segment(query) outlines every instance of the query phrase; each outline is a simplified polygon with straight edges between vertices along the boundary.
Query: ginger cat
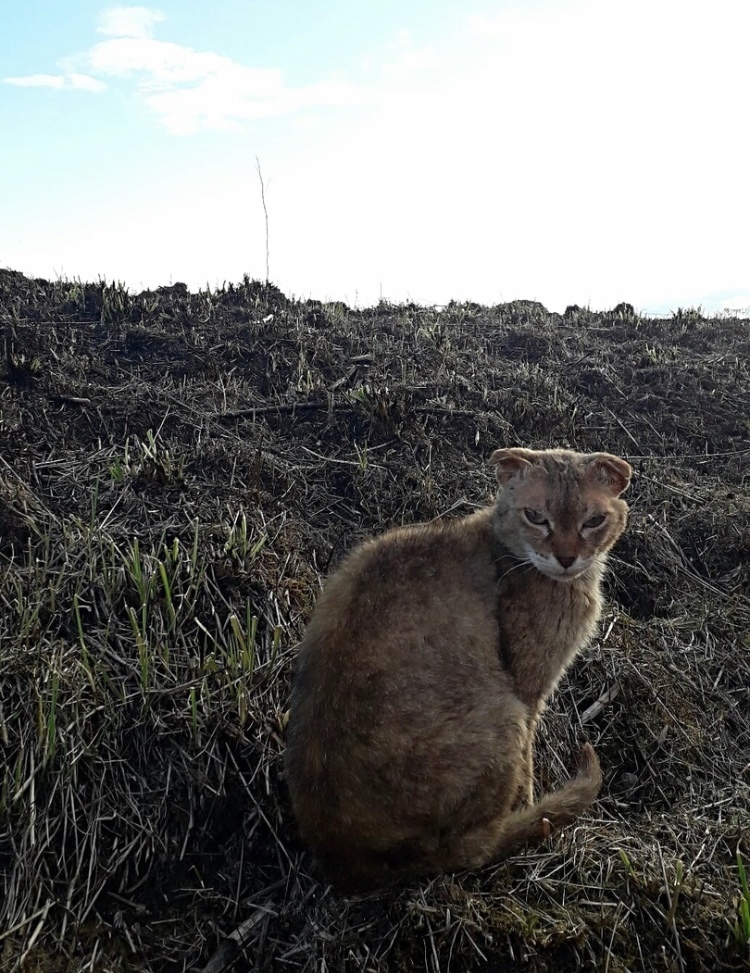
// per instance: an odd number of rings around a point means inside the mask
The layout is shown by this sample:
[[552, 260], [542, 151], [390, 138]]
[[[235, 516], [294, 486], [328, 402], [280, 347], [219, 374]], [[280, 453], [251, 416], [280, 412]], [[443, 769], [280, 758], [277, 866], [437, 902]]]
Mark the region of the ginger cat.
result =
[[600, 584], [607, 553], [626, 527], [628, 507], [619, 496], [628, 485], [632, 469], [625, 461], [607, 453], [582, 454], [566, 450], [535, 451], [517, 448], [496, 450], [491, 458], [500, 485], [495, 504], [458, 521], [395, 529], [356, 548], [327, 582], [302, 642], [292, 692], [286, 755], [288, 785], [301, 834], [314, 850], [327, 877], [347, 887], [364, 887], [402, 878], [481, 866], [524, 845], [541, 842], [553, 828], [569, 824], [596, 799], [602, 780], [596, 752], [586, 743], [578, 759], [578, 775], [534, 805], [532, 750], [537, 720], [564, 671], [593, 634], [601, 611]]

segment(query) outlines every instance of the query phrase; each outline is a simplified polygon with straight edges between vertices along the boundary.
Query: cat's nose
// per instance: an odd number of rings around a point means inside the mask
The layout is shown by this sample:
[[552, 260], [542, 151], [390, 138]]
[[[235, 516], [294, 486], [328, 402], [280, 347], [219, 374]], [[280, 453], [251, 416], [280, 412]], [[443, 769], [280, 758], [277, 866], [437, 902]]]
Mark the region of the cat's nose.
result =
[[576, 559], [576, 556], [566, 556], [556, 555], [556, 558], [562, 567], [566, 569], [572, 566]]

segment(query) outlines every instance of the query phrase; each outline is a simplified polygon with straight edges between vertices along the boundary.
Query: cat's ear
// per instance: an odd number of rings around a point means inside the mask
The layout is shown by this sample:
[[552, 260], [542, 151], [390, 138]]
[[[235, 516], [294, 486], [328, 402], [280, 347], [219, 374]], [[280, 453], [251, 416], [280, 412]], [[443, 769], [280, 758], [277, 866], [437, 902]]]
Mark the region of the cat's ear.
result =
[[614, 496], [618, 496], [628, 487], [632, 473], [632, 468], [628, 463], [620, 458], [608, 453], [596, 453], [591, 456], [588, 467], [590, 475], [594, 476], [598, 482], [606, 484]]
[[499, 484], [504, 485], [514, 476], [527, 470], [532, 467], [536, 454], [531, 450], [520, 448], [505, 448], [495, 450], [491, 456], [489, 462], [496, 467], [496, 477]]

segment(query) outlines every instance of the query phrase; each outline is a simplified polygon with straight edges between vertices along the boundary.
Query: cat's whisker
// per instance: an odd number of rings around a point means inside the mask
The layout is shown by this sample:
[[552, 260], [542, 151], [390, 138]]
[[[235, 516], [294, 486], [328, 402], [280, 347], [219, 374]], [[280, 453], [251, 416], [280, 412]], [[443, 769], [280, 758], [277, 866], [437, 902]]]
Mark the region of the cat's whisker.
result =
[[513, 572], [525, 567], [534, 568], [534, 566], [530, 560], [518, 558], [513, 558], [517, 563], [510, 566], [498, 579], [498, 585]]

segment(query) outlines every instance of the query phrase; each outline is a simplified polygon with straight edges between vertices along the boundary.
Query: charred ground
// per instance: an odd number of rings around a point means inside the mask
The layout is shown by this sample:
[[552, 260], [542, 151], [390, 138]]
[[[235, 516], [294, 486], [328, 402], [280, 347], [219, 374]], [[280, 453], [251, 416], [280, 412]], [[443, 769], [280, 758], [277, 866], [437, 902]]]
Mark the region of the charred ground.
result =
[[[289, 301], [274, 287], [251, 282], [193, 295], [180, 285], [132, 296], [116, 285], [40, 281], [0, 270], [0, 768], [0, 969], [32, 971], [329, 970], [740, 970], [749, 960], [750, 899], [737, 861], [748, 863], [750, 822], [750, 322], [681, 311], [668, 320], [645, 320], [625, 304], [603, 315], [572, 307], [562, 317], [533, 302], [435, 309], [385, 305], [357, 312], [342, 305]], [[541, 731], [537, 777], [545, 789], [562, 778], [584, 736], [595, 744], [606, 773], [597, 810], [542, 850], [481, 871], [358, 897], [341, 897], [320, 884], [295, 834], [282, 778], [283, 720], [294, 650], [324, 575], [359, 538], [392, 525], [466, 513], [492, 498], [487, 458], [496, 446], [609, 449], [633, 463], [632, 525], [615, 552], [601, 637], [576, 665], [551, 705]]]

